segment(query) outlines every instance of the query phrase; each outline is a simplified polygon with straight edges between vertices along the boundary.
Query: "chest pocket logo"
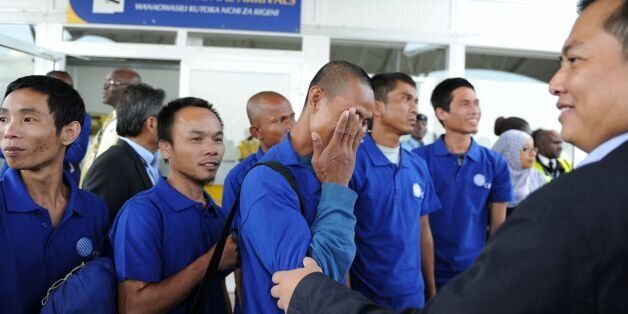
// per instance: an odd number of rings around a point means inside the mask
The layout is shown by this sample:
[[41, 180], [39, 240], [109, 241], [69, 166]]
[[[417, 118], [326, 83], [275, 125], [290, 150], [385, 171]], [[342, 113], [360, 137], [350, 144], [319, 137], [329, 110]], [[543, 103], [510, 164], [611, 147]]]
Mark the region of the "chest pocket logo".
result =
[[473, 181], [475, 185], [479, 187], [483, 187], [490, 190], [491, 188], [491, 183], [489, 182], [488, 184], [486, 181], [486, 177], [482, 174], [477, 173], [473, 178]]
[[413, 192], [413, 195], [417, 198], [423, 198], [423, 192], [421, 187], [418, 183], [414, 183], [412, 188]]
[[78, 255], [82, 257], [86, 257], [92, 254], [94, 247], [93, 249], [93, 244], [91, 240], [87, 237], [83, 237], [78, 240], [76, 244], [76, 248]]

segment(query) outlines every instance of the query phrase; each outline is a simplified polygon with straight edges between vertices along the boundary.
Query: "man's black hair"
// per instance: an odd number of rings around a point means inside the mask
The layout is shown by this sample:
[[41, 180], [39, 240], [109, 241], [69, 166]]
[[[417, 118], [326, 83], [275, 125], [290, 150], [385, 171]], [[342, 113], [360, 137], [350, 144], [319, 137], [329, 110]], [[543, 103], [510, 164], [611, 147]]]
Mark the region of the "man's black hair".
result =
[[[313, 86], [318, 86], [324, 91], [327, 98], [332, 99], [339, 93], [344, 90], [345, 84], [353, 78], [366, 85], [373, 88], [368, 75], [361, 67], [347, 61], [331, 61], [323, 66], [315, 75], [308, 88], [308, 92]], [[305, 104], [307, 105], [309, 95], [307, 95]]]
[[120, 98], [116, 107], [117, 120], [116, 131], [119, 136], [128, 137], [134, 137], [139, 135], [142, 131], [142, 126], [147, 119], [152, 116], [157, 116], [161, 108], [166, 93], [160, 89], [155, 89], [148, 85], [141, 83], [142, 84], [128, 86], [121, 94]]
[[453, 91], [461, 87], [466, 87], [471, 89], [475, 91], [474, 86], [470, 82], [463, 78], [450, 78], [446, 79], [437, 85], [433, 91], [431, 97], [431, 102], [434, 109], [440, 108], [449, 113], [450, 108], [450, 104], [453, 99]]
[[10, 83], [7, 88], [4, 96], [5, 98], [14, 91], [27, 88], [33, 91], [41, 94], [47, 96], [47, 102], [50, 113], [53, 115], [57, 136], [61, 131], [62, 127], [70, 124], [71, 122], [76, 121], [83, 125], [85, 114], [85, 106], [81, 97], [77, 91], [69, 85], [58, 79], [51, 77], [39, 75], [33, 75], [20, 78]]
[[213, 105], [202, 99], [193, 97], [184, 97], [186, 98], [181, 98], [170, 101], [167, 105], [162, 108], [158, 115], [158, 123], [157, 127], [159, 141], [164, 140], [170, 143], [173, 143], [172, 136], [172, 128], [174, 121], [175, 114], [180, 110], [184, 108], [191, 107], [205, 108], [215, 114], [220, 123], [221, 127], [224, 127], [222, 119], [216, 110]]
[[396, 72], [392, 73], [384, 73], [375, 75], [371, 79], [371, 83], [373, 88], [374, 94], [375, 99], [379, 101], [386, 102], [388, 93], [389, 93], [396, 88], [398, 82], [403, 82], [408, 84], [416, 88], [416, 84], [414, 80], [408, 75], [404, 73], [400, 72]]
[[[604, 23], [604, 29], [611, 34], [615, 36], [620, 43], [622, 43], [623, 47], [624, 56], [628, 59], [628, 1], [624, 0], [622, 4], [618, 7], [616, 11], [611, 14]], [[596, 0], [580, 0], [577, 7], [579, 14], [583, 12], [587, 7]]]

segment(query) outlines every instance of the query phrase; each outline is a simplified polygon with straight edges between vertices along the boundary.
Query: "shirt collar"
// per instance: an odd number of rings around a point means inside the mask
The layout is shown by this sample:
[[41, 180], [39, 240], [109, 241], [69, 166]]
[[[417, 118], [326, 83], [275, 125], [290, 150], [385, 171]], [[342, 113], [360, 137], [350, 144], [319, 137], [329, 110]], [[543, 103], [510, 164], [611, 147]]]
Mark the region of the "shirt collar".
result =
[[[13, 212], [27, 212], [36, 211], [43, 208], [35, 203], [28, 192], [24, 184], [19, 171], [11, 168], [8, 168], [3, 178], [3, 187], [7, 210]], [[76, 195], [78, 187], [71, 183], [73, 179], [70, 176], [66, 171], [63, 171], [63, 178], [64, 184], [70, 189], [70, 197], [67, 203], [64, 213], [64, 217], [70, 212], [78, 214], [82, 216], [84, 210], [81, 206], [77, 206]]]
[[628, 131], [622, 134], [612, 138], [603, 143], [590, 152], [588, 156], [584, 160], [578, 164], [577, 169], [588, 164], [594, 163], [599, 161], [611, 152], [624, 143], [628, 140]]
[[[448, 149], [444, 140], [444, 135], [441, 135], [435, 143], [434, 142], [435, 148], [435, 152], [437, 156], [455, 155], [448, 151]], [[468, 156], [471, 159], [475, 161], [479, 161], [481, 156], [480, 148], [473, 138], [471, 138], [471, 144], [469, 149], [464, 156]]]
[[296, 165], [300, 164], [298, 156], [291, 143], [289, 132], [281, 142], [273, 147], [266, 153], [268, 156], [269, 152], [273, 152], [273, 155], [277, 158], [272, 158], [281, 163], [285, 166], [292, 165]]
[[125, 137], [120, 137], [118, 138], [126, 142], [141, 158], [145, 163], [145, 165], [152, 167], [157, 167], [159, 158], [158, 155], [158, 151], [154, 153], [150, 152], [149, 150], [133, 141]]
[[256, 155], [257, 160], [260, 160], [264, 155], [265, 154], [261, 147], [261, 144], [260, 147], [259, 147], [257, 152]]
[[[162, 203], [166, 204], [171, 208], [176, 211], [181, 211], [185, 210], [189, 208], [197, 207], [201, 204], [190, 199], [178, 191], [170, 185], [164, 177], [161, 177], [157, 183], [154, 187], [158, 193], [157, 194], [164, 202]], [[216, 206], [210, 196], [203, 190], [204, 197], [208, 200], [208, 208], [215, 209]]]
[[547, 167], [549, 167], [549, 164], [551, 159], [542, 155], [538, 154], [537, 155], [538, 159], [541, 164]]
[[[372, 137], [370, 133], [365, 135], [363, 142], [359, 145], [363, 145], [367, 155], [371, 161], [374, 166], [386, 166], [393, 165], [383, 153], [377, 146]], [[403, 153], [405, 150], [399, 147], [400, 151], [400, 156], [399, 167], [407, 167], [406, 160], [410, 156]]]

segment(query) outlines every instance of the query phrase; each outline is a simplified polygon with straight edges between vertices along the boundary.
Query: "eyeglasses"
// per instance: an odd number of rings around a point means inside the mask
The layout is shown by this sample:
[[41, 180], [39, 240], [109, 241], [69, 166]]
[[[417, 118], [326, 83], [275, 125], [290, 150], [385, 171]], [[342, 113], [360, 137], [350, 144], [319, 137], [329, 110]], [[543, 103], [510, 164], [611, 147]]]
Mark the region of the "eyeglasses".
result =
[[523, 147], [522, 150], [522, 152], [526, 153], [527, 151], [528, 153], [531, 152], [538, 153], [538, 147], [531, 147], [533, 148], [527, 147]]
[[112, 80], [114, 79], [109, 79], [104, 82], [105, 87], [114, 86], [129, 85], [128, 83], [123, 83], [118, 81]]

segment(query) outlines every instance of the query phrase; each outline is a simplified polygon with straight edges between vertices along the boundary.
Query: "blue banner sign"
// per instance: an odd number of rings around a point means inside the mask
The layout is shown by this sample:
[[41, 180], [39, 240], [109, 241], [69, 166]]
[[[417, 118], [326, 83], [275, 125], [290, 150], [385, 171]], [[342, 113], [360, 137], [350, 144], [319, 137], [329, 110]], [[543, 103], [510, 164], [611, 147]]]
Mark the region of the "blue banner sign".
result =
[[70, 0], [68, 10], [68, 22], [83, 24], [87, 23], [181, 27], [263, 31], [300, 33], [301, 0]]

